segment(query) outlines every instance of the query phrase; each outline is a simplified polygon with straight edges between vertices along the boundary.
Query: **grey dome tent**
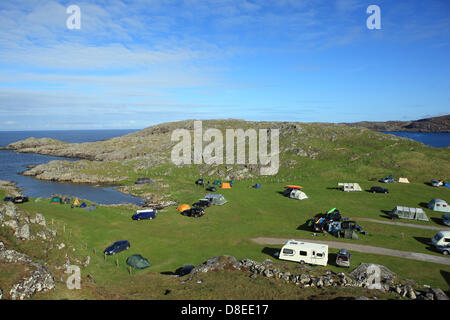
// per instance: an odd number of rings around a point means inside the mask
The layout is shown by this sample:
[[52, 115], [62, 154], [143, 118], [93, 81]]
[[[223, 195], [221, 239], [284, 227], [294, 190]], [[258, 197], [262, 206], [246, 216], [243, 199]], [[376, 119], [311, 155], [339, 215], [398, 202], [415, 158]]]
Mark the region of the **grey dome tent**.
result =
[[217, 194], [207, 193], [204, 198], [208, 199], [211, 203], [213, 205], [222, 205], [226, 203], [227, 203], [227, 201], [222, 194]]
[[130, 256], [126, 261], [127, 264], [132, 267], [136, 269], [144, 269], [150, 267], [151, 265], [147, 259], [143, 257], [139, 254], [135, 254], [135, 255]]

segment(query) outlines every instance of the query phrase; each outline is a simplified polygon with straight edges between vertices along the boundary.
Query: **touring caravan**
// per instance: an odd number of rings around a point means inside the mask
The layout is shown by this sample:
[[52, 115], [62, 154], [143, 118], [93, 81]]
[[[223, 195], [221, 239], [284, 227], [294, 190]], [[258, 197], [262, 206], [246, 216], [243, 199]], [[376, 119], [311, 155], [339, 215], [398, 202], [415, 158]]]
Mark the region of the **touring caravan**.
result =
[[302, 264], [305, 263], [316, 265], [326, 266], [328, 259], [328, 247], [327, 245], [312, 243], [303, 242], [295, 240], [288, 240], [284, 245], [279, 253], [279, 259], [298, 262]]
[[432, 199], [428, 204], [428, 208], [433, 210], [436, 211], [446, 212], [450, 212], [450, 207], [447, 202], [441, 199], [435, 198], [436, 199]]
[[359, 184], [357, 183], [338, 183], [338, 187], [342, 189], [343, 191], [348, 192], [361, 192], [362, 190]]

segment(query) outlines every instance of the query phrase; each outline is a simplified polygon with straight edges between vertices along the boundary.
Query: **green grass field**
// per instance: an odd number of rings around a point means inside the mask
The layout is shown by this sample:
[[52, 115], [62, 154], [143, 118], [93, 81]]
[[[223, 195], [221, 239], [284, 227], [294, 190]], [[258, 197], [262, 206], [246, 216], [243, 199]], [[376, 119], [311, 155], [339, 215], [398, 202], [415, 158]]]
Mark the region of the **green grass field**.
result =
[[[282, 246], [263, 246], [253, 243], [250, 239], [256, 237], [312, 238], [312, 231], [297, 229], [309, 218], [316, 214], [337, 207], [345, 217], [364, 217], [388, 221], [385, 212], [397, 205], [419, 207], [433, 198], [448, 199], [449, 189], [431, 187], [423, 183], [399, 184], [389, 184], [390, 194], [374, 194], [366, 192], [348, 193], [333, 189], [339, 180], [325, 181], [311, 178], [304, 181], [271, 182], [271, 178], [261, 178], [263, 189], [254, 189], [250, 187], [256, 180], [235, 181], [231, 190], [219, 190], [228, 201], [226, 205], [207, 208], [205, 216], [196, 219], [182, 216], [172, 207], [159, 211], [157, 218], [149, 221], [132, 221], [133, 210], [125, 206], [117, 207], [102, 206], [91, 212], [78, 208], [71, 209], [69, 205], [52, 205], [47, 201], [37, 202], [31, 201], [19, 206], [30, 213], [41, 212], [50, 224], [53, 219], [61, 241], [76, 248], [76, 254], [82, 256], [91, 255], [90, 266], [82, 270], [84, 275], [91, 274], [99, 287], [121, 288], [116, 292], [127, 292], [127, 284], [130, 278], [125, 261], [128, 256], [137, 253], [141, 254], [151, 262], [152, 267], [142, 271], [133, 271], [133, 277], [143, 277], [148, 273], [172, 272], [179, 267], [188, 264], [198, 265], [210, 257], [221, 255], [231, 255], [239, 259], [250, 258], [259, 261], [269, 258], [275, 261], [268, 253]], [[369, 235], [360, 235], [359, 240], [342, 240], [329, 235], [318, 239], [357, 243], [435, 255], [441, 255], [429, 249], [426, 243], [437, 231], [365, 222], [359, 222]], [[385, 256], [353, 252], [352, 270], [362, 262], [371, 262], [384, 265], [399, 275], [401, 279], [412, 279], [419, 283], [440, 287], [445, 290], [449, 289], [448, 266]], [[205, 191], [193, 183], [193, 176], [186, 179], [175, 175], [175, 188], [171, 190], [173, 197], [190, 204], [204, 196]], [[284, 185], [294, 183], [303, 186], [309, 199], [300, 201], [287, 198], [280, 194]], [[104, 258], [102, 252], [106, 246], [119, 239], [128, 239], [132, 245], [128, 251]], [[424, 208], [431, 222], [400, 221], [428, 225], [441, 226], [439, 218], [442, 214]], [[364, 190], [375, 184], [368, 181], [358, 181]], [[331, 264], [325, 268], [338, 272], [343, 270]], [[331, 254], [338, 250], [329, 249]]]

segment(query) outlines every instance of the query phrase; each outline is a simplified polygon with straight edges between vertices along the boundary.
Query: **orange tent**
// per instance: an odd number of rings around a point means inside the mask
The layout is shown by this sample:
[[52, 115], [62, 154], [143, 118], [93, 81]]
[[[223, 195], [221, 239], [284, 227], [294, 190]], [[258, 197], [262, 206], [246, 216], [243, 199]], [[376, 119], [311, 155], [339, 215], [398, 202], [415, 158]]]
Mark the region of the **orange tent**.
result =
[[182, 212], [191, 208], [190, 207], [188, 204], [180, 204], [182, 205], [178, 206], [176, 210], [180, 212]]
[[223, 184], [222, 182], [221, 188], [224, 189], [230, 189], [232, 188], [230, 184], [231, 183], [225, 182]]
[[283, 188], [301, 189], [302, 187], [301, 186], [289, 185], [288, 185]]

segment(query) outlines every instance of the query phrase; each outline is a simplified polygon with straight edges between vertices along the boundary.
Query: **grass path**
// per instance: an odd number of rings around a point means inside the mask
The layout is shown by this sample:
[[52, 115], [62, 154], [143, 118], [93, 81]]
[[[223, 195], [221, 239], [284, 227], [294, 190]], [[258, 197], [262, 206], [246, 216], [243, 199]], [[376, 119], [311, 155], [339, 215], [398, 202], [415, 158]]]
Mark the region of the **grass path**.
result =
[[[344, 247], [349, 250], [352, 250], [360, 252], [373, 254], [386, 255], [396, 257], [429, 262], [441, 264], [450, 265], [450, 258], [446, 257], [442, 257], [420, 253], [390, 249], [379, 247], [365, 245], [346, 243], [330, 241], [326, 241], [306, 239], [296, 239], [296, 240], [316, 243], [328, 245], [330, 248], [340, 249]], [[291, 239], [285, 238], [279, 238], [261, 237], [250, 239], [254, 242], [262, 245], [267, 244], [274, 245], [278, 245], [282, 244]]]

